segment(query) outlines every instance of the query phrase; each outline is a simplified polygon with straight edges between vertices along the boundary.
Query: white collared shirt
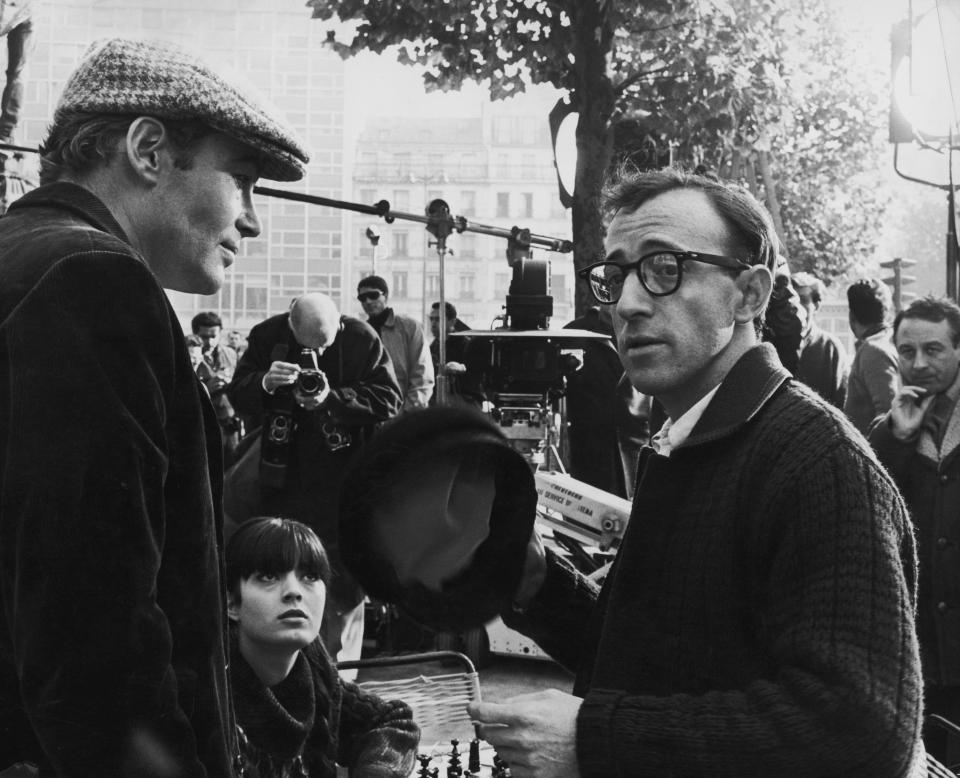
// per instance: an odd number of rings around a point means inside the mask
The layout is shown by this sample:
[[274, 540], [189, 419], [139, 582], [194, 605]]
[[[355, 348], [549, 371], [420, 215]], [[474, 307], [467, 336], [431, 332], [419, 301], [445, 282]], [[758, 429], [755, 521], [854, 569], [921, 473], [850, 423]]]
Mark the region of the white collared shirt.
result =
[[661, 428], [651, 439], [651, 444], [656, 452], [663, 456], [670, 456], [671, 452], [686, 441], [720, 386], [719, 383], [691, 407], [675, 421], [668, 418]]

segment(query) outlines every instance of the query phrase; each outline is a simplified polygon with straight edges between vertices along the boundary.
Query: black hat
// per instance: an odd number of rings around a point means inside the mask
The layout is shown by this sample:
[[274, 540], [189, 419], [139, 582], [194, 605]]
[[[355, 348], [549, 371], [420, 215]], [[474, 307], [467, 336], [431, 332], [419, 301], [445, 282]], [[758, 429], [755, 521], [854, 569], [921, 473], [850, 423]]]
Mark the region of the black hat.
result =
[[536, 513], [537, 496], [531, 466], [490, 419], [474, 409], [438, 407], [403, 415], [387, 424], [352, 463], [342, 484], [340, 500], [340, 549], [343, 562], [371, 596], [400, 606], [410, 617], [432, 629], [458, 631], [482, 625], [510, 606], [519, 584]]

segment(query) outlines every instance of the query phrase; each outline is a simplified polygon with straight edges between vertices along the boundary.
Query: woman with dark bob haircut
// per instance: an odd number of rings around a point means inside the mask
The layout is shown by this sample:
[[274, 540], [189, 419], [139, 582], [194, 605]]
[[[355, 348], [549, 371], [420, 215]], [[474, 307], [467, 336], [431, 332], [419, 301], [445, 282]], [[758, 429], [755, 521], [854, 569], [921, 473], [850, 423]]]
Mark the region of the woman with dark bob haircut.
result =
[[243, 775], [261, 778], [336, 778], [338, 764], [348, 768], [352, 776], [406, 778], [413, 769], [420, 734], [409, 707], [401, 701], [386, 701], [341, 678], [318, 637], [331, 570], [325, 550], [314, 531], [300, 522], [279, 518], [254, 518], [240, 525], [226, 545], [226, 564], [230, 629], [230, 665]]

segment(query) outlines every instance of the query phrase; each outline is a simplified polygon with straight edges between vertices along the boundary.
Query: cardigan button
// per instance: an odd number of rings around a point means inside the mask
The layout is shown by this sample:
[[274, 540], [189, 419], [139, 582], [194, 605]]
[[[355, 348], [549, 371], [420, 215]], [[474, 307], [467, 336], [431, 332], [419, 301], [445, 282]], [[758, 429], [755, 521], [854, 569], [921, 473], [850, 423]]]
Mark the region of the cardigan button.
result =
[[940, 475], [939, 480], [941, 484], [946, 484], [949, 480], [949, 476], [945, 474], [941, 474], [943, 475]]
[[948, 544], [948, 540], [944, 537], [937, 538], [937, 546], [941, 549], [945, 548]]
[[937, 610], [941, 613], [945, 613], [948, 609], [948, 606], [946, 602], [940, 601], [937, 606]]

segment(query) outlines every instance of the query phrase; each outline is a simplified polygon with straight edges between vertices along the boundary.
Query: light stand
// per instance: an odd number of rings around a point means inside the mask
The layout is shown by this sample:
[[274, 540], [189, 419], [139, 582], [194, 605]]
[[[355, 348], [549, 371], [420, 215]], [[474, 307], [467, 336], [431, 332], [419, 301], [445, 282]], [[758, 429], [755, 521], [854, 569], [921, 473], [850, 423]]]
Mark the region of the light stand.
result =
[[453, 230], [453, 222], [450, 217], [449, 205], [441, 199], [435, 199], [428, 204], [426, 211], [429, 220], [425, 229], [437, 239], [427, 244], [436, 246], [439, 264], [438, 283], [439, 298], [438, 315], [442, 317], [443, 325], [439, 325], [440, 320], [438, 319], [437, 337], [438, 343], [438, 369], [435, 377], [437, 405], [447, 405], [449, 390], [446, 371], [447, 357], [447, 343], [445, 285], [445, 256], [447, 252], [446, 239]]
[[945, 259], [946, 265], [946, 295], [955, 302], [960, 301], [960, 247], [958, 243], [956, 223], [956, 185], [954, 181], [952, 156], [953, 158], [954, 146], [951, 133], [948, 145], [947, 155], [948, 163], [948, 184], [942, 184], [908, 175], [899, 169], [899, 143], [894, 143], [893, 167], [897, 175], [905, 180], [947, 191], [947, 222]]

